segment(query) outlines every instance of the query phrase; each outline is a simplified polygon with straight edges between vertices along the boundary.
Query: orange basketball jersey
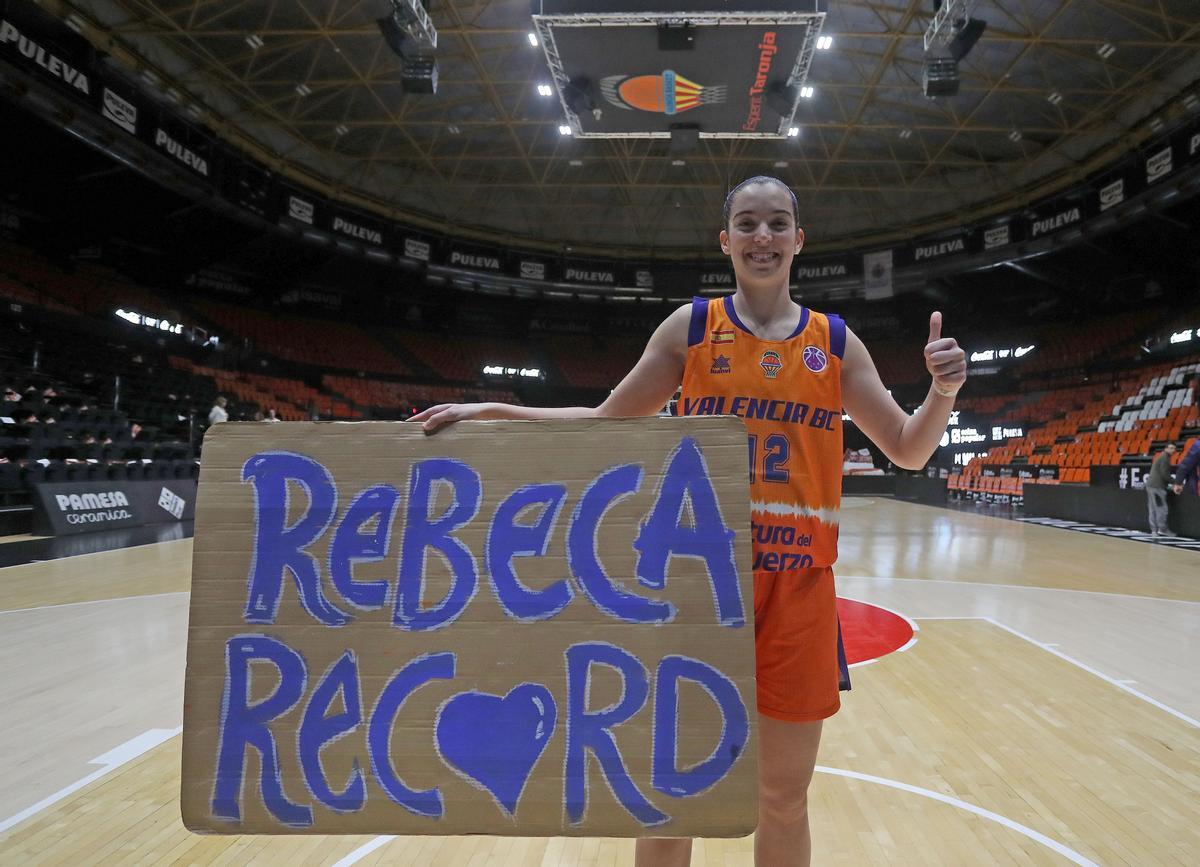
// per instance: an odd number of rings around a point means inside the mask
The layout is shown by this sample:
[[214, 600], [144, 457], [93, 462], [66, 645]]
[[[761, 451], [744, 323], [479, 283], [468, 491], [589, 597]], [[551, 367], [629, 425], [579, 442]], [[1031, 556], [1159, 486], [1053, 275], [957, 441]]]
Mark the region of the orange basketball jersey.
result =
[[779, 571], [832, 565], [836, 561], [843, 460], [841, 370], [846, 338], [844, 320], [803, 308], [796, 330], [783, 341], [757, 339], [737, 317], [731, 295], [721, 299], [694, 298], [689, 333], [689, 348], [677, 410], [680, 415], [733, 415], [743, 419], [748, 433], [754, 571]]

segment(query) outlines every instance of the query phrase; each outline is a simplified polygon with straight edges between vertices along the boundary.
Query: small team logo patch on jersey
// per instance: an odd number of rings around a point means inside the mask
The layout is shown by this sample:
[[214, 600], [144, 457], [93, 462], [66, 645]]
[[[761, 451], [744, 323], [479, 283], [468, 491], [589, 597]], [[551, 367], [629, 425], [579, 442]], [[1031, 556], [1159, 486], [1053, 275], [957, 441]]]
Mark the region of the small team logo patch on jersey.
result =
[[803, 349], [802, 358], [807, 368], [814, 373], [820, 373], [827, 367], [828, 361], [827, 355], [821, 348], [814, 345], [808, 345]]
[[710, 369], [710, 374], [726, 374], [731, 373], [731, 367], [730, 360], [723, 355], [719, 355], [713, 362]]
[[768, 350], [763, 353], [760, 364], [767, 378], [776, 378], [783, 365], [780, 355], [776, 352], [772, 350]]
[[732, 329], [726, 330], [715, 330], [711, 332], [710, 339], [710, 344], [733, 344], [736, 332]]

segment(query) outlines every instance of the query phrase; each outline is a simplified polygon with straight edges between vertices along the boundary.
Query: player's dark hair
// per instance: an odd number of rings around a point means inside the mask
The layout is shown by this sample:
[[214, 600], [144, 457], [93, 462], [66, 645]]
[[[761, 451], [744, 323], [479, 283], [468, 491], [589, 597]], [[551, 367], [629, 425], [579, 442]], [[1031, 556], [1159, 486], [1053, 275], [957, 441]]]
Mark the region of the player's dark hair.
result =
[[775, 184], [787, 191], [792, 201], [794, 221], [799, 225], [799, 214], [798, 201], [796, 195], [786, 183], [776, 177], [759, 175], [749, 178], [736, 185], [728, 194], [723, 204], [723, 225], [728, 227], [731, 216], [733, 201], [737, 193], [747, 186], [762, 184]]

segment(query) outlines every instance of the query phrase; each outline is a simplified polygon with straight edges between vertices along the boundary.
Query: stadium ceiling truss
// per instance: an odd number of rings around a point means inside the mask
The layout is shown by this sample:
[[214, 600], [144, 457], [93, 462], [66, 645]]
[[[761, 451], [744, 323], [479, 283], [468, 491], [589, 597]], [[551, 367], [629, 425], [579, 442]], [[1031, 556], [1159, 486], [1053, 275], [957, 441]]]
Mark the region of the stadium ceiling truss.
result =
[[125, 64], [152, 70], [165, 88], [198, 109], [222, 135], [239, 142], [277, 170], [386, 215], [478, 240], [581, 251], [680, 254], [714, 251], [721, 199], [730, 186], [750, 174], [780, 175], [796, 189], [809, 238], [819, 250], [881, 243], [1010, 210], [1077, 181], [1196, 108], [1200, 71], [1200, 4], [1193, 0], [976, 0], [970, 13], [988, 23], [985, 34], [961, 63], [959, 95], [931, 101], [922, 95], [923, 35], [935, 9], [932, 0], [837, 0], [831, 3], [821, 34], [833, 37], [832, 48], [815, 52], [807, 80], [814, 93], [795, 112], [800, 134], [784, 141], [705, 138], [687, 155], [673, 154], [662, 139], [583, 140], [560, 134], [564, 109], [557, 98], [539, 96], [537, 84], [552, 84], [543, 49], [528, 40], [534, 30], [528, 0], [431, 0], [430, 12], [439, 32], [437, 95], [405, 94], [401, 84], [402, 61], [387, 48], [374, 21], [390, 7], [387, 0], [41, 0], [41, 5], [66, 19], [74, 12], [87, 36]]

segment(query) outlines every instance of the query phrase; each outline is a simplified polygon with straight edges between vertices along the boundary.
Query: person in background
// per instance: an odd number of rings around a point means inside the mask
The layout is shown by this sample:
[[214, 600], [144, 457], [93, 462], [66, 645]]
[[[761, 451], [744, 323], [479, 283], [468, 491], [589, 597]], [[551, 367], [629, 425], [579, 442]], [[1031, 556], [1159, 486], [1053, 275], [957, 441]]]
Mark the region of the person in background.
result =
[[1169, 443], [1155, 459], [1145, 482], [1145, 489], [1147, 494], [1150, 529], [1153, 535], [1168, 535], [1168, 505], [1167, 490], [1171, 475], [1171, 460], [1177, 449], [1173, 443]]
[[271, 423], [277, 423], [282, 421], [277, 415], [275, 408], [268, 408], [264, 421]]
[[1197, 496], [1200, 479], [1200, 441], [1196, 441], [1189, 449], [1180, 462], [1177, 468], [1172, 489], [1175, 494], [1186, 493]]
[[228, 421], [228, 413], [226, 409], [227, 403], [227, 399], [222, 396], [218, 396], [215, 401], [213, 406], [210, 410], [208, 417], [208, 422], [209, 426]]

